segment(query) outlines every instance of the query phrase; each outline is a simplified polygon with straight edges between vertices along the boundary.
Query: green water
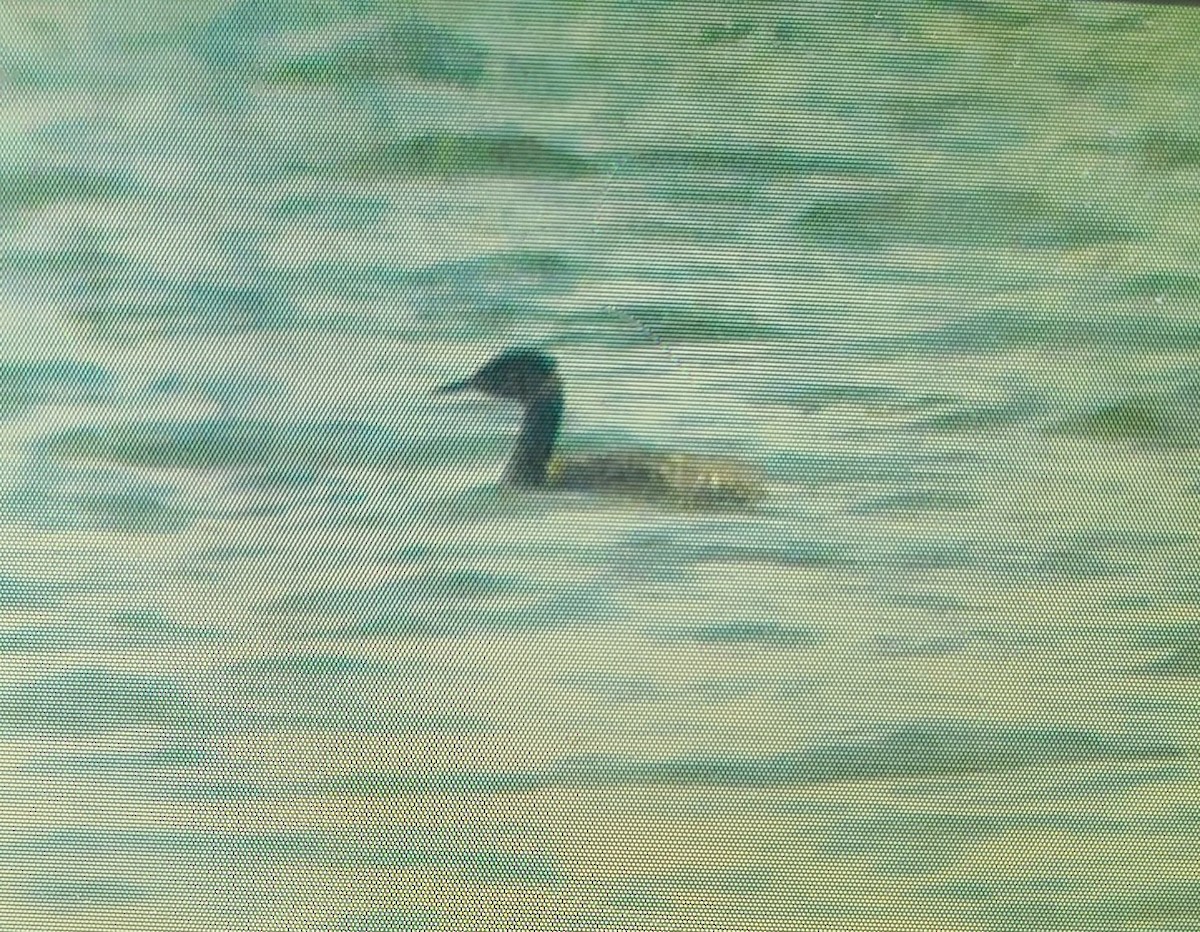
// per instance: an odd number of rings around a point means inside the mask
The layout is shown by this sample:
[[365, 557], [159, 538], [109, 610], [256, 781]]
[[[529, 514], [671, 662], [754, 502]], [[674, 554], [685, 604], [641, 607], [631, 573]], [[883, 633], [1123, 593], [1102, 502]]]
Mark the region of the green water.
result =
[[[253, 0], [181, 3], [14, 2], [0, 12], [0, 836], [0, 927], [44, 930], [775, 929], [1182, 930], [1200, 927], [1197, 677], [1200, 673], [1200, 364], [1200, 13], [1180, 7], [1093, 2], [711, 3], [386, 3], [381, 0]], [[767, 499], [753, 509], [708, 511], [577, 494], [514, 492], [498, 484], [518, 414], [495, 400], [432, 394], [511, 344], [538, 344], [555, 355], [568, 391], [563, 444], [738, 456], [766, 475]]]

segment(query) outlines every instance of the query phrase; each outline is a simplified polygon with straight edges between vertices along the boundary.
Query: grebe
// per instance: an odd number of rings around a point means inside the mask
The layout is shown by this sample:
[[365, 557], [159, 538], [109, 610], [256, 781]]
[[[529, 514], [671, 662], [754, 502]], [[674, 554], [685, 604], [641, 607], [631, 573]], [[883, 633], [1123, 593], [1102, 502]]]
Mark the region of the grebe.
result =
[[517, 402], [523, 409], [522, 426], [504, 475], [505, 481], [515, 486], [599, 492], [663, 501], [682, 506], [715, 507], [742, 507], [761, 500], [765, 493], [761, 478], [750, 469], [730, 459], [664, 454], [633, 450], [582, 456], [555, 456], [554, 447], [564, 407], [564, 389], [553, 357], [536, 349], [514, 347], [496, 356], [466, 379], [440, 386], [439, 395], [470, 390]]

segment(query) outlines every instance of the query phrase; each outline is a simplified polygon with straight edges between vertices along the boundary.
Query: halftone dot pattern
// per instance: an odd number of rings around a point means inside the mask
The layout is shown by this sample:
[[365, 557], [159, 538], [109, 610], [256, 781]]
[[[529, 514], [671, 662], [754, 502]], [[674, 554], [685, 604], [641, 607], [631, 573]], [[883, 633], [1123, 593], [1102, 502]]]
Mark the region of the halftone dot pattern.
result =
[[1178, 932], [1200, 928], [1198, 726], [1200, 722], [1200, 9], [1183, 3], [1015, 0], [436, 2], [429, 0], [64, 0], [0, 5], [0, 929], [147, 932], [483, 930], [1126, 930]]

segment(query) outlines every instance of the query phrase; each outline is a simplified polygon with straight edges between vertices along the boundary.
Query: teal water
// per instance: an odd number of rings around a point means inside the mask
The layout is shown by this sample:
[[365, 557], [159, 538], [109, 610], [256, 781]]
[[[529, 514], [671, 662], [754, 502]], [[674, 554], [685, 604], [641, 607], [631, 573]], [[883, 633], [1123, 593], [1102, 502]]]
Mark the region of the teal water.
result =
[[[444, 929], [1190, 929], [1200, 926], [1198, 745], [1200, 440], [1200, 13], [1185, 8], [1096, 2], [717, 3], [406, 3], [336, 0], [147, 3], [11, 3], [0, 14], [0, 815], [0, 926], [43, 930]], [[497, 402], [431, 393], [511, 343], [539, 343], [557, 356], [569, 395], [563, 441], [580, 449], [621, 445], [742, 457], [768, 477], [760, 507], [709, 512], [580, 495], [511, 493], [497, 485], [517, 415]]]

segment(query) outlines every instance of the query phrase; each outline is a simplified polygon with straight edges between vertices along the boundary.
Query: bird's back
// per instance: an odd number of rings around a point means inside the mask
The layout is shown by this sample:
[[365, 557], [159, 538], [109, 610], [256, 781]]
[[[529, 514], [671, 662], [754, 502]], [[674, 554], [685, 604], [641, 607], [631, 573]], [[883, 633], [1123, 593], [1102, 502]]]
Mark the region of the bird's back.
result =
[[679, 454], [663, 454], [646, 451], [629, 450], [586, 455], [559, 455], [552, 458], [547, 471], [547, 485], [561, 489], [610, 494], [686, 507], [729, 508], [745, 507], [759, 501], [766, 495], [762, 478], [743, 464], [720, 457], [698, 457]]

